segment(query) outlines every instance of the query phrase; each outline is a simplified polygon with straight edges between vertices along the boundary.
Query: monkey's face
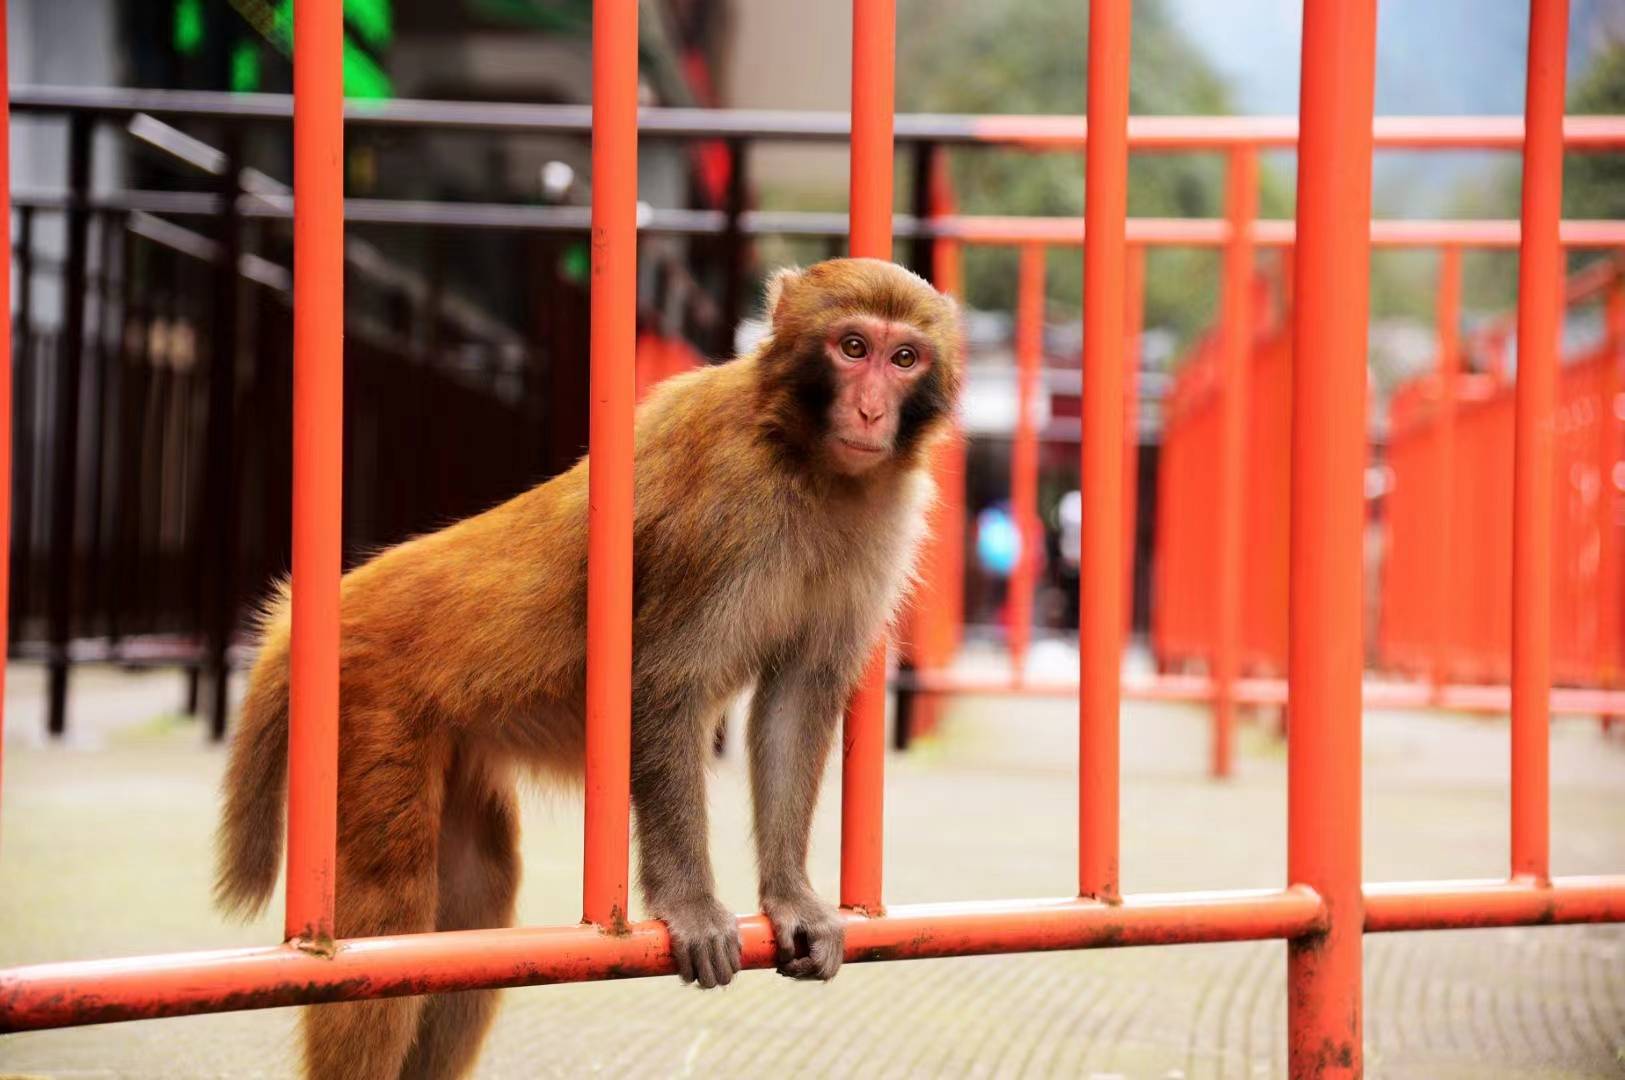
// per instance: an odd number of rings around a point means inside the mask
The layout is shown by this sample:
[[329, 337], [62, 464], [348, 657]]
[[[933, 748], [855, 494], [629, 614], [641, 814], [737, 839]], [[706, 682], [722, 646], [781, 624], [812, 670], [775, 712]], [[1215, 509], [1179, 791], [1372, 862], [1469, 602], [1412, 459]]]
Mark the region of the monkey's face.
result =
[[954, 302], [906, 269], [875, 259], [836, 259], [801, 270], [780, 270], [769, 283], [767, 308], [772, 322], [772, 339], [762, 359], [761, 401], [767, 428], [786, 449], [809, 464], [850, 476], [864, 475], [888, 460], [913, 460], [929, 435], [948, 421], [960, 388], [959, 323]]
[[858, 315], [835, 321], [823, 344], [823, 358], [830, 368], [834, 391], [826, 423], [825, 449], [835, 470], [851, 475], [861, 474], [895, 454], [904, 404], [916, 394], [922, 381], [928, 381], [936, 358], [929, 337], [910, 322]]

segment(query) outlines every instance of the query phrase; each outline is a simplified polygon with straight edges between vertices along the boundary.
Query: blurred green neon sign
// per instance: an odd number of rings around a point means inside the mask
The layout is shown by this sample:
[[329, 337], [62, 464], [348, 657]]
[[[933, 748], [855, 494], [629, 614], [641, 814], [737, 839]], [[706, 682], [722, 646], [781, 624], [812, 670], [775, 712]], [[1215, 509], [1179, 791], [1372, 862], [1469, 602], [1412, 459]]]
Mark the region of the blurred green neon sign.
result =
[[[386, 50], [393, 38], [394, 22], [393, 0], [343, 0], [345, 31], [343, 47], [343, 70], [344, 92], [347, 97], [379, 99], [393, 97], [393, 84], [369, 50]], [[292, 59], [294, 0], [229, 0], [236, 12], [283, 56]], [[173, 34], [175, 49], [184, 55], [194, 55], [201, 47], [204, 35], [203, 0], [175, 0]], [[261, 75], [259, 54], [251, 42], [240, 42], [231, 54], [231, 89], [241, 91], [258, 90]]]

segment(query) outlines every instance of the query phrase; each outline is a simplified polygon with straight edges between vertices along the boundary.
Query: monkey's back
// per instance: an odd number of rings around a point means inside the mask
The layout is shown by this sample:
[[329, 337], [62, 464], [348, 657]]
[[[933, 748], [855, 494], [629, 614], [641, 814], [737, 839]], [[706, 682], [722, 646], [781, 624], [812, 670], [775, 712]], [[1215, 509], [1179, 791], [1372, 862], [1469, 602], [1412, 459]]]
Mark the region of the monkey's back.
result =
[[[755, 429], [752, 357], [748, 357], [667, 380], [639, 410], [636, 429], [634, 628], [635, 682], [643, 689], [679, 680], [719, 699], [737, 692], [780, 649], [814, 650], [834, 668], [860, 661], [868, 641], [893, 610], [910, 568], [930, 483], [920, 469], [903, 469], [884, 483], [844, 486], [789, 476]], [[483, 513], [390, 548], [347, 573], [342, 582], [341, 692], [344, 708], [386, 711], [415, 727], [495, 726], [531, 745], [548, 765], [573, 769], [579, 760], [584, 710], [588, 460], [584, 457], [571, 469]]]

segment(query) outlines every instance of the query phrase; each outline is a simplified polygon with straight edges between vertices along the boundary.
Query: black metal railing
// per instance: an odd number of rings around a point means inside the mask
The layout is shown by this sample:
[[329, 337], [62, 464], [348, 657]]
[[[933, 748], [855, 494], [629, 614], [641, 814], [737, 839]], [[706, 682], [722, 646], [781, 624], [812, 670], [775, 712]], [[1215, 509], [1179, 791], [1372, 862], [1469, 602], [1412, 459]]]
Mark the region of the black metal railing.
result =
[[[12, 112], [67, 125], [66, 186], [14, 192], [17, 281], [12, 654], [49, 665], [48, 730], [65, 730], [70, 667], [83, 662], [178, 666], [191, 672], [188, 709], [205, 711], [217, 736], [225, 730], [225, 681], [253, 609], [288, 563], [291, 395], [291, 192], [267, 172], [245, 166], [245, 139], [289, 125], [292, 104], [286, 96], [87, 88], [14, 88]], [[586, 206], [466, 200], [347, 198], [345, 538], [352, 557], [484, 507], [568, 465], [586, 446], [586, 287], [548, 270], [590, 227]], [[645, 140], [722, 143], [731, 171], [720, 206], [645, 208], [640, 233], [687, 239], [683, 248], [660, 252], [644, 318], [719, 357], [730, 355], [750, 290], [751, 244], [761, 235], [811, 239], [829, 256], [845, 249], [847, 215], [751, 209], [749, 151], [756, 142], [844, 141], [846, 115], [745, 110], [647, 109], [639, 119]], [[351, 134], [437, 131], [589, 141], [592, 112], [585, 106], [396, 101], [348, 105]], [[446, 286], [445, 258], [471, 230], [512, 237], [536, 304], [520, 326], [493, 317]], [[895, 219], [905, 261], [927, 272], [937, 231], [928, 217], [928, 177], [941, 146], [984, 142], [969, 116], [898, 116], [897, 139], [911, 147], [913, 213]], [[91, 183], [99, 130], [122, 130], [143, 155], [161, 158], [172, 171], [138, 170], [146, 185], [102, 190]], [[367, 241], [378, 232], [425, 238], [416, 268]], [[60, 258], [47, 256], [35, 226], [54, 215], [65, 223]], [[38, 285], [55, 279], [61, 306], [43, 313]]]

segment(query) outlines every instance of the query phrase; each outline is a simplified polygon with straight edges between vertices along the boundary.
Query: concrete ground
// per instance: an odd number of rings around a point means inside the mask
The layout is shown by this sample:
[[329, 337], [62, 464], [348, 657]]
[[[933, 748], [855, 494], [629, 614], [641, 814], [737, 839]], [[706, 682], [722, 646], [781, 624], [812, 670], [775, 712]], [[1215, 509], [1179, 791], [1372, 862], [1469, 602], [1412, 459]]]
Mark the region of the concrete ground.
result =
[[[479, 1077], [624, 1076], [877, 1076], [1284, 1077], [1284, 945], [1265, 942], [851, 965], [830, 985], [797, 985], [766, 972], [747, 972], [726, 990], [702, 994], [668, 979], [510, 990], [478, 1068]], [[41, 745], [42, 681], [36, 668], [13, 667], [8, 680], [3, 812], [0, 816], [0, 965], [272, 942], [279, 934], [274, 914], [246, 927], [224, 924], [207, 905], [215, 790], [224, 755], [174, 712], [182, 688], [175, 673], [76, 672], [71, 739], [63, 746]], [[1597, 926], [1376, 935], [1365, 946], [1367, 1075], [1404, 1078], [1625, 1077], [1625, 927]], [[1070, 702], [982, 698], [955, 703], [938, 738], [888, 762], [886, 888], [890, 902], [1065, 895], [1073, 890], [1075, 709]], [[1126, 892], [1279, 885], [1285, 874], [1285, 753], [1263, 724], [1244, 729], [1237, 778], [1223, 784], [1205, 780], [1206, 716], [1190, 707], [1130, 705], [1123, 716], [1122, 867]], [[1366, 875], [1369, 880], [1501, 876], [1507, 847], [1507, 730], [1504, 721], [1414, 714], [1371, 714], [1366, 723]], [[289, 1076], [295, 1010], [275, 1010], [0, 1036], [0, 1075], [145, 1078]], [[1601, 737], [1594, 722], [1559, 721], [1552, 732], [1554, 872], [1625, 872], [1625, 739]], [[521, 919], [538, 925], [579, 919], [581, 824], [577, 794], [536, 792], [527, 802]], [[723, 900], [742, 911], [754, 902], [743, 769], [734, 753], [719, 766], [712, 789], [715, 855]], [[837, 892], [838, 780], [827, 787], [814, 839], [814, 882], [828, 896]]]

